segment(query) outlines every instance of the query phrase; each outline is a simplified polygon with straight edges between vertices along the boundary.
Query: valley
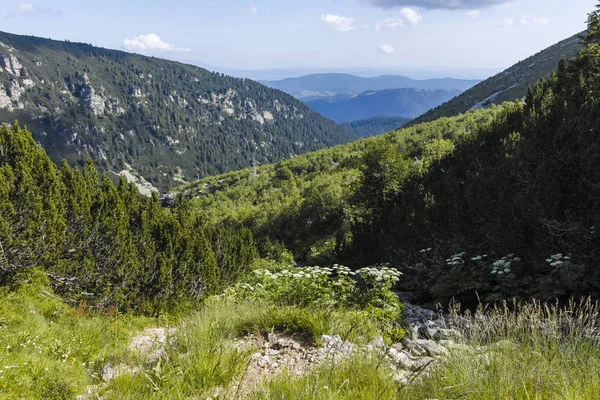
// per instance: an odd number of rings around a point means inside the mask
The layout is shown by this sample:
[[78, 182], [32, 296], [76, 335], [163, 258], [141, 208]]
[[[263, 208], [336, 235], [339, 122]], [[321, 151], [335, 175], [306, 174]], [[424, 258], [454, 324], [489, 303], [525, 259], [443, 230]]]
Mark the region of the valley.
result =
[[[277, 67], [279, 56], [298, 63], [296, 70], [311, 70], [299, 57], [319, 56], [323, 60], [366, 60], [382, 69], [403, 64], [409, 47], [414, 58], [433, 53], [440, 64], [460, 56], [465, 44], [455, 39], [452, 54], [446, 52], [448, 32], [435, 24], [442, 16], [456, 37], [469, 31], [473, 41], [460, 57], [497, 53], [478, 45], [480, 39], [516, 37], [524, 47], [540, 44], [559, 14], [570, 33], [585, 29], [554, 4], [545, 5], [553, 17], [534, 16], [528, 4], [499, 1], [468, 11], [461, 2], [406, 3], [369, 1], [335, 5], [353, 14], [321, 14], [320, 30], [290, 5], [251, 3], [241, 11], [226, 2], [195, 9], [193, 22], [178, 9], [134, 10], [125, 3], [119, 12], [130, 17], [158, 10], [171, 35], [102, 32], [108, 42], [123, 33], [122, 52], [88, 44], [0, 32], [0, 335], [0, 399], [319, 399], [595, 399], [600, 391], [600, 144], [600, 2], [588, 13], [585, 31], [555, 44], [485, 80], [441, 78], [423, 80], [387, 75], [368, 78], [339, 73], [315, 74], [261, 82], [226, 75], [168, 59], [195, 59], [202, 49], [207, 64], [232, 56], [231, 70], [251, 70], [252, 60]], [[43, 27], [50, 18], [71, 18], [71, 12], [31, 4], [18, 6], [4, 20], [7, 27], [31, 16]], [[83, 4], [78, 12], [106, 21], [115, 10], [86, 12]], [[219, 33], [217, 52], [211, 35], [199, 35], [202, 29]], [[309, 1], [301, 7], [315, 13], [322, 9]], [[438, 38], [420, 49], [421, 36]], [[242, 49], [223, 51], [222, 41]], [[197, 33], [193, 39], [174, 28]]]

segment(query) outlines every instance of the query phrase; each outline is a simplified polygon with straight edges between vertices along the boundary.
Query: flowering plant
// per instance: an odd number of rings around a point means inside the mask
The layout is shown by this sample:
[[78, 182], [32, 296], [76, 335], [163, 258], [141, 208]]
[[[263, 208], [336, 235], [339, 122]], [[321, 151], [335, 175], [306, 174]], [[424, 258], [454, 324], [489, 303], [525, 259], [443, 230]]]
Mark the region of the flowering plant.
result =
[[399, 280], [400, 272], [386, 265], [377, 265], [353, 271], [347, 267], [336, 264], [332, 267], [291, 267], [274, 271], [267, 269], [256, 269], [243, 283], [239, 283], [227, 289], [222, 296], [235, 301], [253, 300], [264, 301], [275, 306], [313, 307], [336, 309], [351, 309], [367, 313], [385, 326], [392, 336], [401, 336], [399, 322], [402, 311], [402, 306], [391, 288]]

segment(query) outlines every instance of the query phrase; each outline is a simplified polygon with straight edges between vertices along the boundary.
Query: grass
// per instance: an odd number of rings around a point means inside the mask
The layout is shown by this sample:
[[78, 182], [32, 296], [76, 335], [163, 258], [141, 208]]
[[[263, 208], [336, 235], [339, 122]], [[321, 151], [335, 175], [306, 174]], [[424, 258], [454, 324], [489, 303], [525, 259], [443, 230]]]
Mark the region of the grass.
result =
[[242, 315], [235, 328], [239, 334], [249, 334], [257, 332], [266, 332], [275, 331], [285, 333], [301, 333], [315, 344], [320, 336], [328, 334], [339, 334], [351, 341], [368, 341], [380, 334], [376, 321], [361, 311], [333, 310], [318, 308], [304, 308], [291, 306], [281, 307], [264, 306], [252, 314]]
[[600, 350], [598, 338], [594, 331], [599, 309], [597, 304], [587, 302], [571, 303], [565, 308], [537, 303], [505, 305], [487, 310], [480, 308], [476, 314], [470, 318], [471, 330], [462, 329], [467, 337], [466, 343], [486, 350], [475, 355], [471, 352], [455, 352], [452, 357], [445, 360], [440, 370], [407, 391], [411, 395], [427, 394], [434, 397], [476, 399], [480, 398], [499, 399], [600, 399]]
[[255, 398], [272, 399], [456, 399], [600, 399], [600, 346], [597, 338], [588, 337], [593, 330], [599, 307], [588, 302], [578, 304], [572, 303], [566, 308], [553, 307], [535, 303], [478, 310], [476, 314], [460, 319], [458, 313], [452, 312], [455, 320], [469, 323], [469, 328], [461, 328], [464, 338], [463, 347], [452, 350], [451, 356], [442, 360], [439, 367], [420, 377], [406, 387], [394, 383], [390, 373], [377, 359], [353, 359], [337, 365], [322, 368], [305, 377], [276, 377], [265, 385]]
[[76, 395], [85, 392], [85, 388], [96, 380], [99, 371], [106, 362], [132, 362], [135, 356], [126, 352], [130, 334], [155, 321], [145, 318], [119, 315], [109, 316], [88, 312], [83, 308], [72, 308], [51, 297], [43, 295], [38, 286], [24, 285], [15, 291], [9, 292], [0, 288], [0, 336], [2, 340], [0, 347], [0, 399], [26, 398], [31, 399], [58, 399], [71, 398]]
[[[201, 395], [212, 396], [216, 390], [227, 389], [245, 370], [252, 351], [237, 351], [233, 341], [242, 336], [273, 331], [302, 334], [314, 343], [322, 334], [346, 334], [349, 339], [369, 339], [377, 334], [377, 325], [363, 313], [356, 311], [313, 309], [292, 306], [278, 307], [259, 302], [234, 303], [226, 300], [211, 299], [204, 303], [199, 310], [177, 319], [158, 319], [88, 310], [85, 306], [75, 307], [67, 306], [40, 285], [26, 284], [13, 291], [4, 288], [0, 295], [0, 333], [3, 339], [0, 349], [0, 399], [69, 399], [85, 393], [91, 388], [106, 399], [186, 398]], [[177, 328], [173, 345], [165, 347], [166, 357], [159, 362], [149, 362], [128, 348], [132, 337], [139, 334], [147, 327], [168, 326]], [[138, 373], [121, 375], [107, 384], [102, 381], [101, 370], [108, 362], [113, 366], [124, 365], [137, 369]]]
[[287, 375], [281, 375], [266, 383], [262, 389], [257, 391], [250, 397], [254, 400], [271, 399], [320, 399], [335, 400], [352, 399], [363, 400], [382, 399], [394, 399], [399, 394], [398, 387], [390, 377], [392, 372], [377, 356], [367, 357], [357, 356], [333, 365], [325, 365], [316, 369], [309, 375], [301, 377]]
[[[255, 349], [237, 350], [234, 343], [237, 338], [259, 332], [277, 331], [303, 334], [314, 342], [323, 334], [339, 334], [353, 340], [366, 340], [376, 334], [378, 327], [360, 313], [292, 307], [277, 307], [255, 302], [236, 303], [211, 298], [198, 310], [176, 320], [158, 319], [101, 313], [67, 306], [56, 299], [43, 294], [38, 286], [24, 285], [15, 291], [0, 292], [0, 399], [69, 399], [85, 393], [88, 387], [96, 386], [98, 394], [107, 399], [173, 399], [214, 397], [218, 391], [235, 399], [237, 384]], [[390, 366], [382, 362], [381, 355], [359, 356], [318, 367], [306, 376], [277, 375], [266, 381], [250, 397], [254, 399], [538, 399], [600, 399], [600, 349], [598, 341], [591, 336], [598, 313], [598, 306], [585, 302], [562, 308], [537, 303], [481, 309], [472, 315], [461, 316], [454, 309], [452, 316], [463, 335], [458, 347], [436, 367], [404, 387], [394, 382]], [[127, 350], [131, 337], [151, 326], [171, 326], [177, 328], [173, 344], [165, 348], [166, 355], [160, 362], [149, 362]], [[139, 373], [122, 375], [105, 385], [99, 376], [100, 369], [109, 362], [113, 365], [123, 364], [139, 368]]]
[[175, 346], [168, 348], [166, 360], [160, 365], [160, 370], [156, 372], [156, 365], [147, 367], [144, 373], [119, 377], [104, 390], [108, 399], [140, 399], [161, 398], [165, 399], [186, 398], [200, 395], [209, 397], [220, 391], [229, 391], [230, 395], [235, 397], [236, 382], [247, 367], [250, 355], [258, 350], [237, 351], [234, 345], [235, 339], [257, 333], [280, 332], [300, 334], [315, 343], [322, 334], [345, 334], [349, 338], [367, 340], [377, 333], [375, 326], [366, 319], [362, 313], [301, 308], [297, 307], [276, 307], [260, 302], [235, 303], [225, 300], [212, 299], [206, 302], [200, 310], [191, 314], [180, 323], [176, 337]]

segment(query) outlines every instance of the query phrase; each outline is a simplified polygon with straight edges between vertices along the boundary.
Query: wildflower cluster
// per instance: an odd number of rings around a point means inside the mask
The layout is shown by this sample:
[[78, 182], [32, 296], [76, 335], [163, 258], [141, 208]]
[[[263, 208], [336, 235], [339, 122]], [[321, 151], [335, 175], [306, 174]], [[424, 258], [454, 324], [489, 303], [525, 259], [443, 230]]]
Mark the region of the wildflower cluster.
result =
[[364, 306], [369, 304], [380, 306], [383, 300], [386, 304], [393, 295], [390, 289], [399, 279], [400, 272], [386, 265], [377, 265], [353, 271], [348, 267], [336, 264], [332, 267], [292, 267], [276, 272], [265, 269], [254, 270], [252, 275], [246, 282], [238, 284], [226, 290], [224, 296], [236, 300], [251, 299], [268, 301], [278, 305], [344, 307], [350, 305], [357, 305]]
[[492, 269], [491, 273], [499, 276], [506, 275], [510, 274], [512, 270], [511, 271], [512, 264], [521, 260], [519, 257], [515, 257], [512, 253], [500, 259], [495, 261], [492, 265]]
[[381, 264], [353, 271], [346, 266], [338, 265], [331, 267], [292, 267], [276, 271], [265, 269], [255, 269], [246, 282], [238, 284], [226, 290], [223, 296], [234, 301], [254, 300], [264, 302], [271, 306], [280, 307], [286, 306], [323, 309], [346, 310], [362, 315], [377, 324], [384, 337], [400, 339], [404, 333], [399, 323], [403, 308], [397, 297], [390, 289], [399, 280], [400, 272], [388, 266]]
[[546, 262], [550, 264], [550, 266], [557, 267], [563, 266], [568, 263], [570, 264], [571, 257], [570, 256], [566, 256], [561, 253], [560, 253], [550, 256], [550, 258], [546, 259]]
[[455, 266], [464, 264], [464, 260], [463, 257], [467, 254], [463, 252], [461, 253], [459, 253], [452, 256], [448, 259], [446, 259], [446, 262], [448, 265]]
[[366, 287], [369, 287], [373, 290], [383, 290], [390, 289], [399, 279], [401, 274], [398, 270], [391, 268], [384, 264], [363, 268], [358, 270], [355, 274], [359, 281], [363, 283]]

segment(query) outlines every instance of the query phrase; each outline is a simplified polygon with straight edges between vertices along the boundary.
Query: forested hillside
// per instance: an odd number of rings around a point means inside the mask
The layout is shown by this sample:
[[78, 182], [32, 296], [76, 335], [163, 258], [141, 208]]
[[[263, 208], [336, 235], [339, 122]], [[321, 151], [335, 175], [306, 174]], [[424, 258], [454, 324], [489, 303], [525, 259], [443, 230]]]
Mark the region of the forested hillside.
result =
[[260, 240], [279, 240], [292, 249], [297, 260], [311, 264], [341, 262], [357, 266], [379, 262], [389, 262], [405, 274], [401, 284], [424, 300], [447, 301], [453, 297], [473, 305], [479, 300], [490, 301], [511, 297], [549, 299], [589, 295], [600, 299], [600, 240], [597, 234], [600, 190], [598, 168], [600, 114], [597, 101], [600, 96], [600, 54], [598, 13], [590, 16], [590, 32], [586, 39], [586, 46], [572, 62], [561, 62], [552, 76], [530, 89], [525, 100], [415, 126], [352, 144], [310, 154], [253, 171], [248, 170], [203, 180], [192, 193], [198, 197], [196, 204], [210, 220], [234, 222], [250, 228]]
[[[478, 111], [454, 118], [443, 118], [437, 121], [391, 132], [386, 134], [307, 154], [274, 164], [233, 172], [218, 176], [205, 178], [196, 184], [181, 189], [188, 197], [196, 197], [194, 204], [208, 223], [250, 227], [261, 244], [279, 242], [292, 251], [297, 261], [309, 264], [326, 264], [351, 261], [346, 252], [359, 243], [353, 239], [352, 230], [355, 224], [367, 218], [368, 209], [382, 200], [377, 192], [369, 194], [365, 185], [386, 183], [396, 188], [414, 175], [426, 172], [432, 162], [453, 149], [457, 141], [474, 134], [493, 120], [504, 108], [495, 106], [492, 108]], [[380, 159], [379, 151], [402, 163], [407, 171], [397, 170], [391, 162], [386, 175], [369, 164]], [[381, 159], [381, 167], [385, 168], [387, 160]], [[359, 260], [352, 263], [358, 266]]]
[[374, 117], [366, 119], [352, 121], [341, 124], [341, 125], [351, 129], [361, 137], [366, 137], [373, 136], [389, 132], [398, 129], [409, 122], [411, 118], [401, 117]]
[[521, 61], [504, 71], [482, 82], [467, 90], [455, 98], [433, 109], [411, 122], [413, 124], [432, 121], [438, 118], [455, 116], [473, 109], [486, 107], [492, 104], [500, 104], [507, 101], [512, 101], [522, 98], [526, 95], [528, 87], [534, 85], [541, 79], [548, 77], [556, 68], [561, 58], [570, 59], [576, 56], [581, 49], [579, 35], [574, 35], [526, 59]]
[[129, 170], [131, 175], [143, 177], [152, 185], [164, 189], [182, 181], [241, 168], [257, 163], [273, 162], [306, 152], [353, 140], [357, 137], [351, 132], [316, 114], [291, 96], [249, 80], [232, 78], [189, 65], [75, 43], [54, 41], [35, 37], [14, 35], [0, 32], [0, 122], [11, 123], [15, 120], [28, 127], [53, 161], [59, 166], [63, 157], [71, 165], [83, 166], [90, 156], [98, 169], [103, 172]]

